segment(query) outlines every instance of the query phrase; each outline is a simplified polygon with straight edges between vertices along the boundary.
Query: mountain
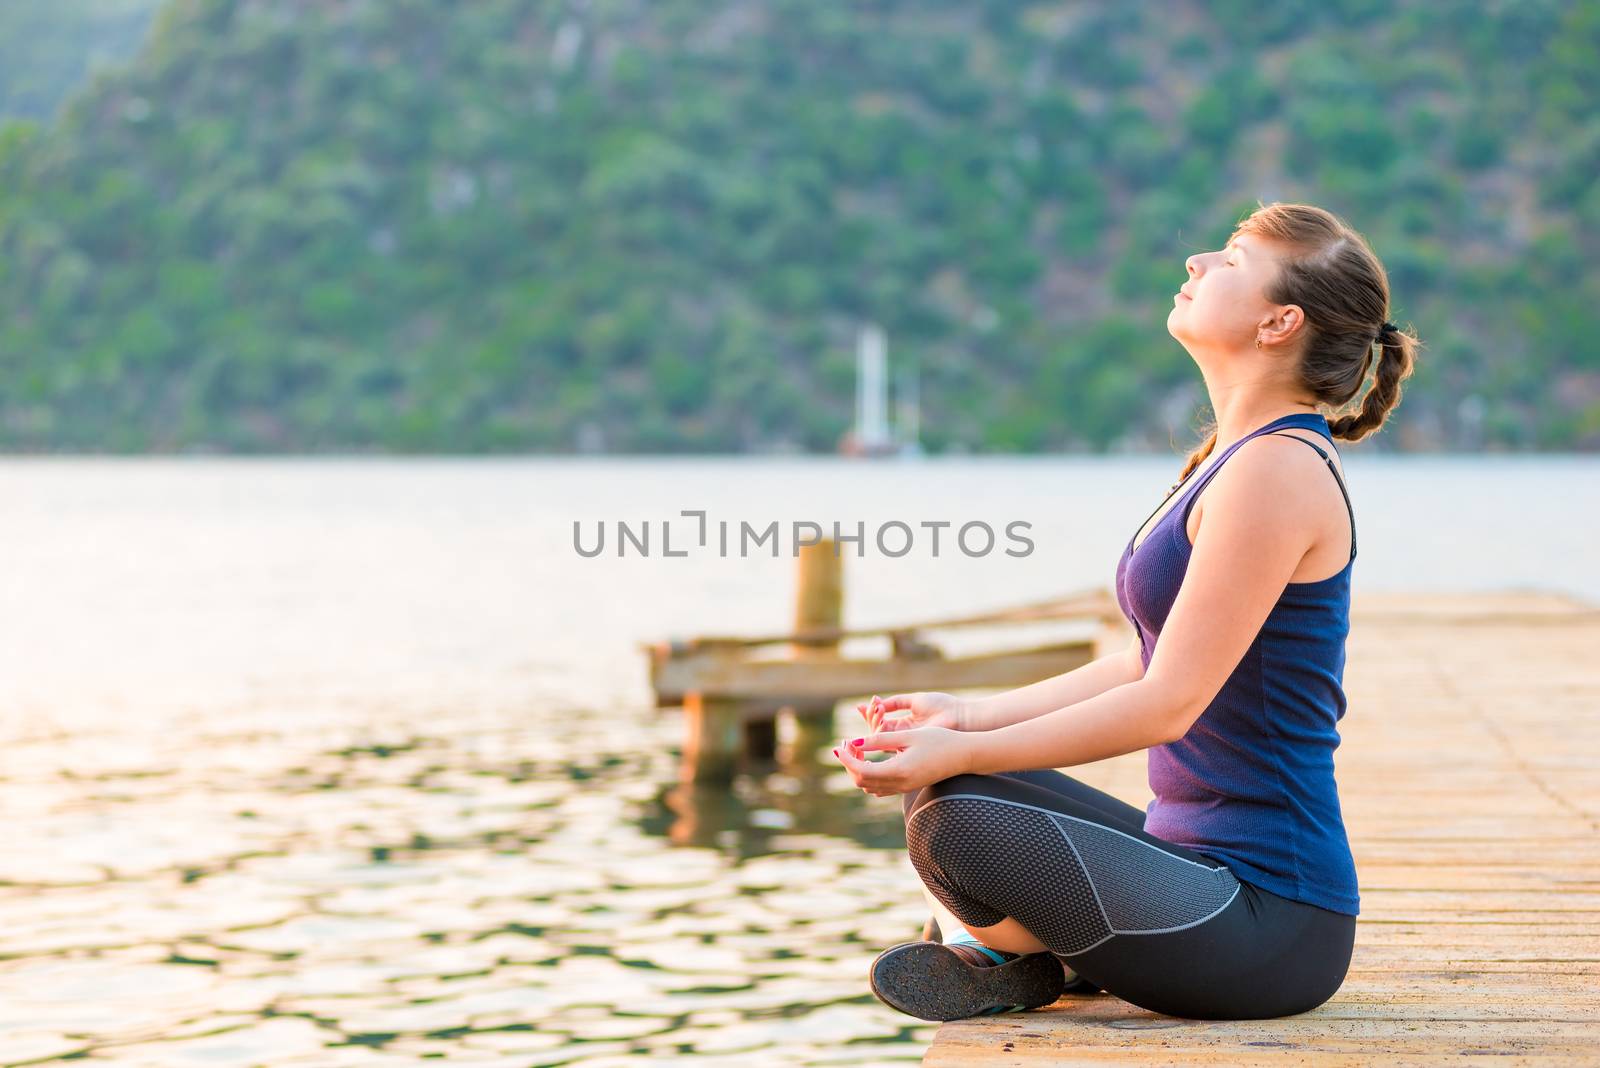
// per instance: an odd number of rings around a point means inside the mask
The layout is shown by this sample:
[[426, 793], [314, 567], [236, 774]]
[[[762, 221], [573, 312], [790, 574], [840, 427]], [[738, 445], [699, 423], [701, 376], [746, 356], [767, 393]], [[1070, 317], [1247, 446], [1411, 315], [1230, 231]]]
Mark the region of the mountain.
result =
[[855, 337], [864, 322], [883, 325], [892, 365], [916, 367], [929, 450], [1172, 449], [1194, 440], [1200, 378], [1163, 324], [1188, 254], [1216, 246], [1257, 200], [1307, 200], [1342, 214], [1367, 235], [1391, 272], [1396, 318], [1427, 342], [1401, 408], [1374, 448], [1596, 448], [1600, 438], [1600, 3], [1535, 0], [1492, 6], [1358, 0], [1103, 5], [982, 0], [619, 0], [585, 4], [531, 0], [169, 0], [131, 64], [99, 75], [49, 123], [16, 122], [0, 131], [0, 446], [10, 450], [575, 451], [831, 450], [852, 419]]

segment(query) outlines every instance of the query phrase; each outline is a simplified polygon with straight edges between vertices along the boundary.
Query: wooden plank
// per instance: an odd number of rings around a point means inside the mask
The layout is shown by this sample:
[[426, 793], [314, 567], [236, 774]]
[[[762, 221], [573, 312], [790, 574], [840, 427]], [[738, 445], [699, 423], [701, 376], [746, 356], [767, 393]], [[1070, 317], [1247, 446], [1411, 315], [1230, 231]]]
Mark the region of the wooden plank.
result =
[[[1556, 594], [1516, 593], [1358, 598], [1349, 646], [1346, 691], [1350, 702], [1336, 759], [1342, 804], [1363, 898], [1351, 970], [1335, 997], [1312, 1012], [1279, 1020], [1189, 1021], [1147, 1012], [1110, 995], [1068, 996], [1044, 1011], [943, 1023], [923, 1062], [929, 1065], [1144, 1064], [1271, 1065], [1600, 1064], [1600, 714], [1600, 609]], [[1076, 777], [1144, 806], [1144, 753], [1070, 771]]]
[[896, 632], [913, 629], [921, 632], [1037, 622], [1082, 620], [1110, 625], [1127, 623], [1112, 593], [1104, 587], [1094, 587], [1074, 594], [985, 612], [874, 627], [825, 627], [751, 636], [705, 636], [661, 642], [642, 643], [640, 648], [647, 653], [675, 649], [685, 654], [702, 648], [736, 651], [762, 645], [793, 643], [797, 639], [840, 641], [870, 637], [884, 637]]
[[901, 660], [835, 658], [807, 660], [760, 660], [721, 656], [683, 657], [661, 666], [654, 682], [658, 690], [684, 694], [698, 692], [736, 699], [751, 698], [838, 699], [875, 693], [1019, 686], [1074, 669], [1094, 659], [1092, 641], [1043, 644], [1034, 648], [947, 659]]
[[1533, 1053], [1553, 1047], [1571, 1057], [1584, 1050], [1593, 1058], [1593, 1022], [1586, 1019], [1435, 1019], [1369, 1015], [1333, 1015], [1322, 1010], [1278, 1020], [1198, 1021], [1161, 1016], [1118, 1002], [1123, 1008], [1105, 1006], [1116, 999], [1101, 997], [1062, 1001], [1016, 1022], [979, 1018], [942, 1025], [939, 1031], [951, 1033], [923, 1062], [932, 1065], [977, 1063], [976, 1052], [1009, 1045], [1007, 1063], [1043, 1063], [1046, 1056], [1100, 1054], [1125, 1050], [1147, 1056], [1181, 1056], [1278, 1046], [1280, 1062], [1286, 1046], [1300, 1056], [1312, 1052], [1368, 1052], [1370, 1065], [1387, 1053]]
[[[1540, 1057], [1527, 1063], [1595, 1063], [1595, 1026], [1592, 1020], [1528, 1018], [1462, 1019], [1333, 1015], [1322, 1010], [1278, 1020], [1230, 1021], [1192, 1021], [1163, 1016], [1128, 1006], [1124, 1009], [1100, 1007], [1117, 999], [1101, 997], [1062, 1002], [1012, 1023], [1001, 1018], [977, 1018], [944, 1024], [922, 1063], [934, 1067], [982, 1064], [1285, 1064], [1359, 1063], [1363, 1065], [1409, 1063], [1414, 1056], [1449, 1058], [1453, 1064], [1476, 1054], [1503, 1065], [1510, 1056]], [[1323, 1060], [1326, 1054], [1342, 1055], [1353, 1060]]]

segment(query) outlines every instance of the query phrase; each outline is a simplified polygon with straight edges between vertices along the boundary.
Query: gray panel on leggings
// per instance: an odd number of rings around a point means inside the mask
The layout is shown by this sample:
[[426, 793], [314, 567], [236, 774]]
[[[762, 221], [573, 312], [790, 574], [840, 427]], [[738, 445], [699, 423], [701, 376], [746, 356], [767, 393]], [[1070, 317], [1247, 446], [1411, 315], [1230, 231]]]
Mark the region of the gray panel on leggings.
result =
[[1147, 933], [1190, 926], [1215, 914], [1231, 900], [1238, 887], [1237, 879], [1227, 868], [1213, 868], [1173, 855], [1141, 839], [1095, 823], [1063, 815], [1051, 815], [1053, 822], [1072, 843], [1087, 870], [1112, 929], [1117, 933]]
[[981, 797], [941, 797], [915, 811], [907, 822], [907, 848], [913, 865], [928, 886], [955, 892], [952, 901], [934, 892], [962, 922], [988, 927], [1004, 916], [1013, 916], [1054, 952], [1065, 954], [1083, 951], [1112, 935], [1083, 866], [1043, 810]]

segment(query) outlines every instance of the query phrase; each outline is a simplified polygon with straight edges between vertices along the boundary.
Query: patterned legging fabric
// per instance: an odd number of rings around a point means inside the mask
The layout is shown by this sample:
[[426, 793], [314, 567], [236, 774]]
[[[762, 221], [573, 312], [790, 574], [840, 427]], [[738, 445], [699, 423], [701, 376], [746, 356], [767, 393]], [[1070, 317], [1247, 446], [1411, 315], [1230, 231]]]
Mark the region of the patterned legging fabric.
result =
[[1143, 811], [1058, 771], [1022, 771], [987, 775], [957, 775], [903, 795], [908, 856], [933, 895], [968, 927], [987, 927], [1013, 917], [1071, 969], [1109, 993], [1152, 1011], [1196, 1019], [1255, 1019], [1290, 1015], [1318, 1007], [1338, 989], [1349, 969], [1357, 918], [1279, 896], [1236, 877], [1225, 863], [1144, 832]]

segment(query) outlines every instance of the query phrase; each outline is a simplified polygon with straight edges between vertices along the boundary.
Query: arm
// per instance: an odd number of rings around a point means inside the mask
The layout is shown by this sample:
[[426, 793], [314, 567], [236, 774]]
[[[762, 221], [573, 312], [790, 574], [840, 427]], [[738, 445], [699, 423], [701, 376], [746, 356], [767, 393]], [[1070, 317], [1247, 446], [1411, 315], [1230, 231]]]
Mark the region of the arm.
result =
[[1167, 724], [1177, 722], [1175, 696], [1151, 684], [1147, 678], [1113, 687], [1086, 700], [1002, 728], [970, 735], [968, 772], [985, 774], [1002, 771], [1064, 768], [1134, 752], [1173, 739]]
[[1055, 709], [1074, 704], [1141, 677], [1145, 670], [1137, 637], [1129, 648], [1102, 656], [1068, 672], [1032, 684], [968, 702], [963, 724], [963, 730], [976, 731], [993, 730], [1040, 716]]
[[1239, 450], [1210, 486], [1213, 507], [1205, 509], [1187, 570], [1144, 676], [1034, 718], [967, 737], [968, 770], [976, 773], [1069, 767], [1128, 753], [1181, 738], [1212, 701], [1249, 648], [1298, 565], [1315, 542], [1322, 506], [1316, 501], [1315, 480], [1304, 477], [1301, 466], [1252, 443]]

